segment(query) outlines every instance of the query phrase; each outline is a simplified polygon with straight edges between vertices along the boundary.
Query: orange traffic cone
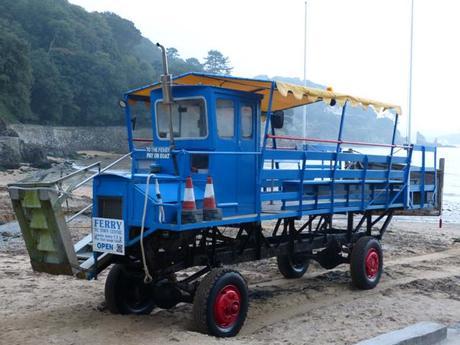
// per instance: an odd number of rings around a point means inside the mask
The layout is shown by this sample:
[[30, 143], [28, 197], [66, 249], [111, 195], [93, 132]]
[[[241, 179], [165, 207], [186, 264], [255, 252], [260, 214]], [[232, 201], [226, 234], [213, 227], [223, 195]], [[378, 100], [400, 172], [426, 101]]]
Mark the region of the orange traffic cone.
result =
[[213, 184], [211, 176], [208, 176], [204, 194], [203, 213], [203, 220], [217, 220], [222, 219], [222, 213], [221, 209], [217, 208], [216, 203]]
[[192, 181], [191, 177], [187, 177], [186, 181], [183, 201], [182, 206], [182, 212], [181, 217], [182, 223], [194, 223], [202, 221], [203, 217], [203, 214], [201, 210], [197, 210], [196, 205]]
[[183, 204], [183, 209], [186, 210], [194, 210], [196, 209], [196, 205], [193, 187], [193, 183], [191, 177], [187, 177], [185, 187], [184, 197]]

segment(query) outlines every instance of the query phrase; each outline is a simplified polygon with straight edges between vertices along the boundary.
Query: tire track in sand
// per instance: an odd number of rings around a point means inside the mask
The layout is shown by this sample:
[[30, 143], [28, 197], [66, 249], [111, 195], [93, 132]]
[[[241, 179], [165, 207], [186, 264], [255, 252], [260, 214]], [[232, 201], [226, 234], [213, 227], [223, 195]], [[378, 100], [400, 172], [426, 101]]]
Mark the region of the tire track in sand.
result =
[[[278, 279], [250, 285], [250, 290], [257, 291], [267, 289], [272, 290], [281, 289], [281, 294], [274, 297], [269, 297], [269, 303], [257, 303], [251, 306], [248, 319], [240, 334], [244, 336], [258, 332], [264, 328], [302, 315], [318, 308], [327, 307], [346, 301], [348, 302], [381, 294], [383, 291], [423, 279], [428, 280], [436, 280], [460, 275], [459, 261], [455, 261], [450, 265], [437, 266], [436, 261], [452, 258], [460, 258], [460, 246], [445, 251], [404, 258], [392, 259], [384, 263], [386, 268], [402, 266], [400, 272], [404, 275], [395, 279], [385, 274], [376, 289], [364, 291], [351, 288], [350, 283], [329, 281], [325, 282], [318, 281], [320, 285], [319, 290], [307, 285], [309, 280], [330, 274], [335, 272], [344, 275], [349, 267], [338, 269], [313, 273], [297, 280]], [[409, 265], [422, 262], [431, 266], [428, 270], [425, 264], [423, 270], [417, 270], [416, 266]], [[285, 290], [288, 285], [289, 290]]]

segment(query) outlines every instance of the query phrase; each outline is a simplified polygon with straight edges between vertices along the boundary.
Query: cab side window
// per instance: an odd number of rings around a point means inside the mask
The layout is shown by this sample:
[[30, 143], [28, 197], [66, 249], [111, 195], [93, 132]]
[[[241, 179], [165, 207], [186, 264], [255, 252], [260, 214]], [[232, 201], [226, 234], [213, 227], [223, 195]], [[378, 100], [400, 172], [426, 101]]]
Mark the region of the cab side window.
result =
[[133, 136], [136, 140], [133, 142], [134, 146], [138, 149], [142, 149], [152, 145], [153, 134], [152, 127], [152, 115], [150, 106], [150, 102], [138, 101], [132, 100], [128, 101], [130, 107], [131, 121], [132, 130]]
[[240, 109], [241, 125], [241, 134], [242, 138], [252, 138], [253, 134], [253, 110], [252, 106], [248, 105], [242, 105]]
[[234, 103], [232, 100], [224, 99], [217, 99], [216, 103], [217, 125], [218, 134], [220, 138], [233, 138], [235, 133], [234, 134], [235, 120], [235, 114]]

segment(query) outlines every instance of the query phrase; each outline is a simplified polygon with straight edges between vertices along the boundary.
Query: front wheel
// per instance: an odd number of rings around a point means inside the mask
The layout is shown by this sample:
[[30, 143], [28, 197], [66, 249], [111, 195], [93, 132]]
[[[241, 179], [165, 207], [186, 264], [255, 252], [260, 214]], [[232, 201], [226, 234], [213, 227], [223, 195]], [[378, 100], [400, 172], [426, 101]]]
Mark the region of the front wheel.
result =
[[353, 285], [360, 289], [366, 290], [367, 289], [372, 289], [379, 283], [383, 270], [383, 256], [381, 247], [378, 240], [369, 236], [365, 236], [358, 240], [353, 247], [350, 260], [350, 268]]
[[145, 284], [143, 280], [143, 275], [141, 271], [133, 271], [121, 264], [115, 264], [111, 269], [107, 277], [105, 285], [105, 297], [107, 306], [110, 312], [114, 314], [150, 314], [155, 307], [152, 288], [149, 284]]
[[243, 277], [237, 271], [219, 268], [214, 269], [203, 278], [199, 285], [194, 298], [193, 307], [193, 311], [194, 321], [198, 330], [218, 337], [231, 337], [236, 335], [243, 325], [246, 318], [248, 307], [248, 292], [247, 285]]

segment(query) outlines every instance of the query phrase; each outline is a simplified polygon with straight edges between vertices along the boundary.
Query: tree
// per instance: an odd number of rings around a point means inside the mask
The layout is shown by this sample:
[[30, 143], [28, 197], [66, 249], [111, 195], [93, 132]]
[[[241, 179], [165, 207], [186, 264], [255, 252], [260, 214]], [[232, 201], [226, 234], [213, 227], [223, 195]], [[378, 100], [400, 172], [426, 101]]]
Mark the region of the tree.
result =
[[59, 123], [64, 112], [68, 113], [70, 107], [72, 107], [72, 92], [67, 83], [63, 81], [56, 66], [50, 58], [46, 51], [42, 49], [38, 49], [31, 53], [31, 63], [33, 67], [33, 74], [34, 82], [31, 91], [31, 109], [40, 123], [45, 124]]
[[205, 56], [204, 70], [211, 73], [229, 75], [234, 67], [230, 67], [229, 57], [224, 57], [222, 53], [216, 50], [210, 50], [206, 58]]
[[169, 61], [176, 60], [176, 59], [180, 59], [180, 57], [179, 53], [177, 49], [173, 47], [169, 47], [171, 48], [167, 48], [166, 51], [167, 57]]
[[131, 49], [138, 44], [139, 44], [142, 38], [140, 31], [137, 29], [133, 23], [127, 20], [122, 18], [115, 14], [110, 12], [105, 12], [101, 14], [104, 18], [111, 29], [112, 34], [118, 45], [123, 52], [126, 52]]
[[203, 66], [199, 61], [198, 59], [192, 57], [185, 60], [185, 62], [189, 67], [192, 71], [197, 72], [203, 71]]
[[199, 72], [203, 71], [203, 65], [195, 58], [190, 58], [186, 60], [180, 59], [170, 60], [170, 65], [169, 63], [171, 73], [175, 75], [178, 75], [183, 74], [189, 72]]
[[0, 109], [2, 117], [13, 118], [19, 118], [23, 120], [31, 120], [30, 101], [30, 90], [33, 82], [32, 71], [29, 58], [30, 52], [29, 46], [23, 38], [10, 31], [6, 22], [0, 20], [0, 51], [2, 52], [0, 56]]

